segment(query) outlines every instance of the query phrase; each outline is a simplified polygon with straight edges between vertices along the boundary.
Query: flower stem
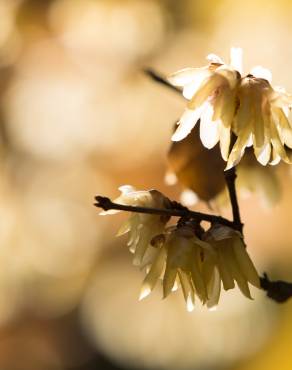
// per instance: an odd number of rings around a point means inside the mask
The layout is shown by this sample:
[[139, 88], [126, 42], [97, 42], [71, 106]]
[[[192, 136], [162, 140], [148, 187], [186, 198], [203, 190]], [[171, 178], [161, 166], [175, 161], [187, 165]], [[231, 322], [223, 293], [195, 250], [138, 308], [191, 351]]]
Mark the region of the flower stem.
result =
[[224, 172], [225, 178], [226, 183], [229, 195], [232, 210], [234, 227], [239, 231], [242, 233], [243, 227], [243, 223], [241, 222], [240, 211], [238, 202], [236, 189], [235, 185], [236, 177], [237, 177], [236, 172], [236, 168], [234, 167]]
[[106, 211], [109, 210], [118, 210], [132, 212], [148, 214], [154, 214], [163, 216], [178, 217], [182, 217], [191, 219], [199, 221], [205, 221], [213, 223], [217, 223], [231, 227], [235, 229], [235, 223], [223, 217], [204, 213], [192, 211], [176, 202], [172, 202], [172, 208], [168, 208], [163, 209], [133, 206], [119, 204], [112, 202], [109, 198], [101, 196], [96, 196], [95, 198], [97, 202], [94, 205]]

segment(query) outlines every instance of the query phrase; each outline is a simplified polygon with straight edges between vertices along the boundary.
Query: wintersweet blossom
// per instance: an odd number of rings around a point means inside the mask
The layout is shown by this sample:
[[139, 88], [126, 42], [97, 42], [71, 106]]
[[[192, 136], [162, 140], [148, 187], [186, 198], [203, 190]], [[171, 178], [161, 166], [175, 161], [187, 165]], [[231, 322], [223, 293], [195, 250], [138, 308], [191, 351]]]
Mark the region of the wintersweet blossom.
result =
[[[291, 152], [292, 144], [292, 124], [289, 119], [289, 114], [292, 102], [292, 97], [283, 88], [271, 87], [271, 81], [272, 77], [271, 72], [260, 66], [254, 67], [247, 76], [242, 74], [242, 51], [238, 48], [231, 48], [230, 64], [226, 64], [217, 56], [212, 54], [207, 57], [210, 63], [206, 66], [201, 68], [187, 68], [170, 75], [168, 79], [170, 83], [183, 88], [183, 96], [189, 100], [187, 107], [179, 122], [178, 127], [172, 138], [175, 141], [179, 141], [186, 137], [200, 119], [200, 137], [204, 146], [210, 149], [219, 142], [222, 157], [227, 163], [226, 170], [238, 164], [244, 153], [246, 147], [253, 146], [256, 158], [263, 165], [270, 164], [275, 165], [281, 160], [290, 164], [292, 160]], [[231, 142], [231, 133], [236, 137], [235, 143]]]
[[147, 296], [153, 289], [160, 277], [162, 279], [163, 289], [163, 297], [165, 298], [180, 285], [185, 299], [188, 311], [192, 311], [194, 307], [195, 297], [196, 295], [204, 305], [208, 300], [208, 294], [206, 285], [204, 280], [203, 271], [204, 262], [213, 252], [209, 244], [201, 240], [197, 237], [193, 227], [187, 226], [171, 227], [164, 234], [153, 239], [153, 244], [158, 248], [157, 255], [152, 264], [143, 282], [140, 297], [141, 299]]
[[[148, 296], [159, 282], [162, 282], [163, 294], [164, 299], [171, 293], [181, 287], [188, 311], [193, 311], [196, 296], [208, 308], [213, 309], [217, 306], [220, 296], [222, 283], [225, 290], [234, 289], [236, 281], [240, 289], [246, 297], [251, 298], [248, 283], [260, 288], [258, 273], [246, 251], [242, 236], [238, 231], [223, 225], [215, 224], [206, 232], [194, 221], [181, 219], [176, 226], [167, 226], [170, 217], [150, 214], [132, 213], [130, 217], [119, 230], [118, 235], [129, 234], [128, 245], [130, 250], [134, 255], [133, 263], [146, 271], [146, 275], [142, 284], [140, 295], [140, 300]], [[152, 208], [166, 209], [171, 207], [171, 201], [157, 190], [143, 191], [138, 191], [130, 185], [120, 187], [121, 195], [113, 202], [119, 204]], [[103, 212], [100, 214], [112, 214], [120, 211], [112, 210]]]
[[[127, 246], [128, 244], [130, 251], [134, 254], [133, 263], [138, 266], [142, 265], [147, 250], [150, 246], [150, 241], [155, 235], [160, 234], [164, 231], [165, 225], [168, 221], [168, 217], [158, 215], [135, 213], [131, 213], [130, 218], [123, 224], [118, 232], [118, 236], [128, 233], [129, 235]], [[140, 191], [129, 185], [124, 185], [119, 188], [121, 195], [113, 201], [118, 204], [119, 204], [152, 208], [167, 208], [171, 202], [163, 194], [156, 190]], [[99, 213], [102, 215], [118, 213], [120, 211], [114, 210], [109, 210]]]
[[236, 283], [243, 294], [247, 297], [251, 299], [251, 296], [248, 283], [260, 289], [260, 282], [258, 274], [246, 250], [241, 233], [229, 227], [221, 225], [214, 225], [204, 234], [204, 240], [211, 245], [216, 253], [216, 258], [211, 262], [215, 264], [209, 266], [209, 273], [216, 268], [218, 271], [225, 290], [233, 289]]

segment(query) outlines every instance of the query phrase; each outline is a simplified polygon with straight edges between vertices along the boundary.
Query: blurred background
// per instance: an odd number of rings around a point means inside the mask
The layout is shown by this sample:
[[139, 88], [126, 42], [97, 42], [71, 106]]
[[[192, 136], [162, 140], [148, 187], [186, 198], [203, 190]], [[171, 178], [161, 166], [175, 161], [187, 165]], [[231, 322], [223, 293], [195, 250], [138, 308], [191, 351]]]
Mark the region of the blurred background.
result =
[[[0, 341], [0, 370], [184, 369], [231, 370], [292, 369], [292, 301], [280, 306], [267, 299], [263, 293], [254, 291], [255, 301], [248, 301], [236, 291], [223, 295], [218, 310], [214, 313], [198, 307], [191, 313], [186, 312], [180, 291], [163, 302], [158, 288], [151, 297], [141, 302], [137, 300], [143, 274], [134, 267], [124, 239], [113, 236], [126, 215], [100, 217], [93, 204], [96, 193], [116, 198], [120, 184], [131, 184], [141, 189], [156, 188], [175, 199], [180, 199], [181, 185], [168, 186], [163, 179], [167, 170], [167, 154], [173, 125], [183, 111], [184, 103], [180, 96], [149, 79], [142, 70], [150, 66], [165, 75], [186, 66], [204, 66], [206, 54], [216, 53], [228, 61], [230, 46], [241, 46], [244, 50], [244, 66], [246, 73], [254, 65], [262, 65], [272, 70], [274, 84], [284, 86], [292, 93], [291, 59], [292, 3], [287, 0], [247, 0], [243, 2], [226, 0], [0, 0]], [[255, 182], [244, 187], [240, 199], [248, 249], [261, 273], [266, 271], [272, 279], [292, 280], [292, 229], [291, 225], [292, 171], [286, 166], [280, 166], [271, 176], [261, 175], [262, 168], [255, 171]], [[240, 181], [248, 183], [252, 172], [246, 170]], [[217, 206], [224, 215], [229, 216], [228, 209], [218, 201]], [[262, 201], [266, 194], [276, 192], [272, 202]], [[206, 210], [208, 206], [199, 201], [193, 209]], [[198, 174], [213, 182], [211, 171]], [[265, 186], [256, 187], [260, 179]]]

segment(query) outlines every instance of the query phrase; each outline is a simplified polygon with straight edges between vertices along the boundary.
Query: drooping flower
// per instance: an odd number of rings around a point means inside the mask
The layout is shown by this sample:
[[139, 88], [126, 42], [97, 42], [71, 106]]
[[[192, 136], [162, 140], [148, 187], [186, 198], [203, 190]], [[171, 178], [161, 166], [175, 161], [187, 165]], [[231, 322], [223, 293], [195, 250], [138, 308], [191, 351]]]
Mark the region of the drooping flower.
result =
[[[225, 166], [225, 163], [220, 155], [219, 145], [209, 150], [204, 147], [199, 138], [199, 129], [198, 125], [194, 127], [189, 135], [180, 141], [172, 143], [168, 152], [168, 171], [165, 180], [168, 185], [180, 184], [183, 190], [180, 197], [183, 204], [189, 206], [194, 204], [200, 199], [207, 202], [211, 202], [214, 207], [223, 207], [229, 204], [229, 195], [227, 190], [223, 171]], [[237, 167], [237, 188], [239, 196], [247, 197], [247, 195], [256, 194], [260, 199], [263, 205], [270, 207], [279, 201], [281, 197], [281, 186], [277, 174], [278, 166], [261, 166], [254, 156], [251, 148], [247, 148], [244, 156]]]
[[166, 298], [177, 286], [181, 286], [188, 311], [190, 311], [194, 308], [195, 296], [199, 298], [204, 305], [209, 300], [208, 295], [207, 286], [204, 280], [204, 265], [206, 261], [212, 257], [213, 251], [211, 246], [207, 243], [199, 239], [194, 230], [194, 228], [186, 225], [179, 227], [171, 227], [163, 234], [152, 240], [157, 249], [157, 253], [143, 282], [140, 297], [141, 299], [147, 296], [153, 289], [161, 277], [163, 288], [163, 297]]
[[219, 273], [219, 276], [225, 290], [233, 289], [236, 283], [243, 294], [247, 297], [251, 299], [251, 296], [248, 283], [260, 289], [260, 282], [258, 274], [246, 250], [241, 233], [229, 227], [222, 225], [214, 225], [204, 234], [204, 240], [208, 242], [214, 249], [216, 253], [215, 265], [209, 268], [210, 271], [216, 267]]
[[[146, 252], [150, 245], [150, 241], [154, 236], [162, 233], [169, 218], [164, 216], [138, 213], [131, 213], [130, 218], [123, 224], [118, 232], [118, 236], [129, 233], [128, 244], [130, 250], [134, 255], [133, 261], [134, 265], [141, 265]], [[170, 200], [157, 190], [142, 191], [138, 191], [133, 187], [129, 185], [124, 185], [119, 188], [121, 195], [113, 201], [118, 204], [155, 208], [168, 208], [170, 204]], [[114, 210], [110, 210], [108, 211], [104, 211], [100, 213], [102, 215], [118, 213], [120, 211]]]
[[[290, 150], [292, 146], [292, 125], [288, 117], [292, 101], [292, 97], [281, 88], [272, 88], [271, 83], [271, 74], [268, 70], [261, 67], [254, 67], [248, 75], [242, 76], [241, 49], [231, 48], [231, 61], [229, 65], [225, 64], [220, 58], [214, 55], [208, 55], [209, 65], [202, 68], [187, 68], [175, 73], [168, 78], [173, 85], [182, 87], [184, 97], [189, 100], [187, 107], [179, 122], [179, 126], [173, 136], [173, 141], [179, 141], [186, 137], [200, 119], [200, 138], [205, 147], [212, 148], [219, 142], [222, 157], [227, 163], [226, 170], [237, 165], [244, 153], [246, 147], [253, 145], [256, 158], [262, 165], [271, 164], [276, 164], [281, 160], [291, 164], [292, 158]], [[235, 135], [236, 141], [231, 143], [231, 134]]]

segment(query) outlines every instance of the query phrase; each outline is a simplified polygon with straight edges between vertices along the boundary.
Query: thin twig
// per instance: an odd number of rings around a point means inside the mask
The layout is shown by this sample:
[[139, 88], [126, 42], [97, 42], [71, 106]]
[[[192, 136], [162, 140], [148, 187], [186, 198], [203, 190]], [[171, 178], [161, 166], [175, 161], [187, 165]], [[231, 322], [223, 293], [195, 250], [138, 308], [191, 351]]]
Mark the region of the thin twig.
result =
[[260, 278], [261, 288], [267, 292], [267, 296], [273, 300], [279, 303], [283, 303], [287, 301], [288, 299], [292, 297], [292, 283], [287, 282], [278, 280], [279, 281], [270, 281], [266, 273], [265, 275], [264, 273], [263, 277]]
[[224, 172], [225, 178], [226, 183], [230, 199], [231, 206], [232, 208], [233, 220], [235, 228], [242, 233], [243, 228], [243, 224], [241, 221], [240, 213], [237, 196], [235, 184], [235, 181], [237, 176], [235, 167], [231, 168], [231, 169]]
[[163, 77], [163, 76], [152, 69], [151, 68], [148, 68], [144, 69], [145, 74], [147, 75], [154, 80], [154, 81], [159, 83], [180, 94], [182, 93], [182, 90], [179, 88], [172, 85], [168, 82], [166, 78]]
[[111, 209], [115, 210], [119, 210], [131, 212], [150, 214], [162, 215], [166, 216], [181, 217], [193, 219], [199, 221], [205, 221], [213, 223], [218, 223], [234, 228], [235, 226], [233, 222], [223, 217], [199, 212], [192, 211], [184, 207], [179, 207], [178, 209], [178, 204], [175, 202], [172, 203], [174, 208], [166, 209], [162, 209], [143, 207], [125, 205], [119, 204], [112, 202], [109, 198], [101, 196], [96, 196], [95, 198], [97, 202], [94, 205], [106, 211]]

